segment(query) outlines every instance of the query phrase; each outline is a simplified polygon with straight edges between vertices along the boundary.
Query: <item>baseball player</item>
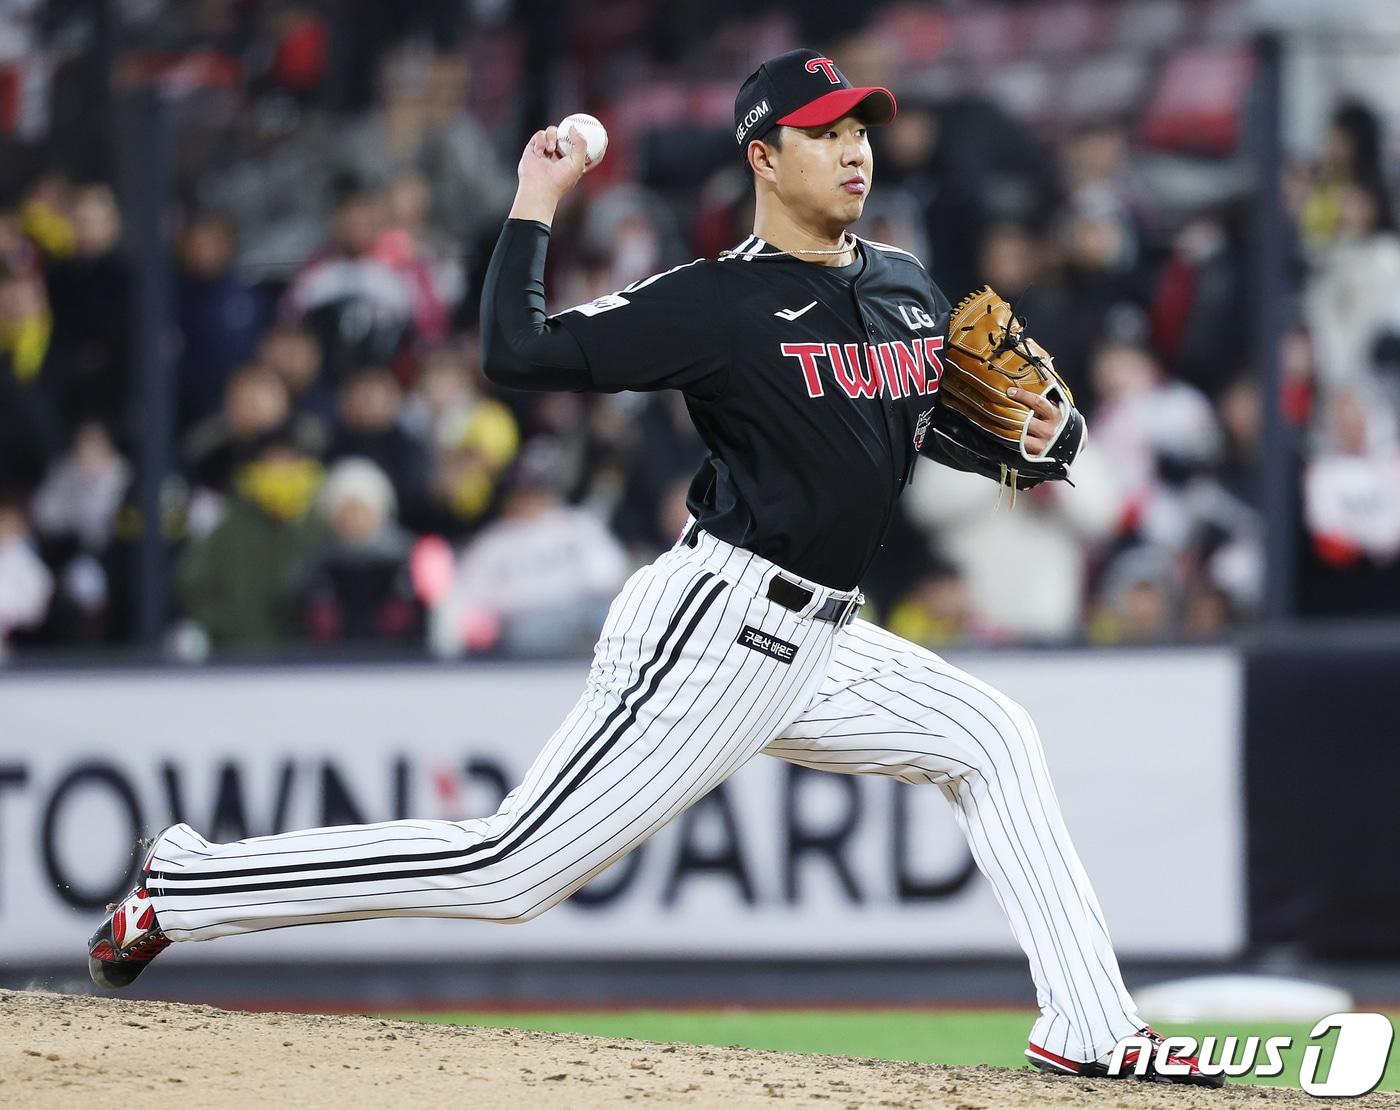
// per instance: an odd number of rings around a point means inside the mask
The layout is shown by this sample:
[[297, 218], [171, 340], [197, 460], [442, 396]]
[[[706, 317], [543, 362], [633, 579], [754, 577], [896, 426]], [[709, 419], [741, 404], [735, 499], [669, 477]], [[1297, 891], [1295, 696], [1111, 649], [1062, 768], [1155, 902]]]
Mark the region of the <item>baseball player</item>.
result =
[[[488, 269], [482, 304], [484, 366], [494, 382], [521, 389], [595, 391], [680, 389], [709, 452], [688, 493], [692, 520], [674, 547], [632, 576], [609, 609], [583, 695], [494, 815], [462, 822], [419, 820], [309, 830], [214, 844], [183, 823], [167, 828], [148, 847], [140, 886], [114, 909], [88, 944], [91, 975], [101, 986], [124, 987], [168, 944], [299, 925], [405, 915], [525, 922], [560, 902], [761, 753], [832, 772], [881, 774], [942, 791], [1028, 957], [1040, 1008], [1026, 1056], [1045, 1071], [1101, 1076], [1116, 1042], [1147, 1031], [1122, 981], [1101, 910], [1063, 822], [1034, 723], [1020, 704], [927, 651], [858, 618], [860, 580], [874, 559], [921, 450], [966, 468], [938, 418], [951, 304], [913, 255], [851, 235], [873, 183], [867, 128], [890, 121], [897, 107], [888, 89], [853, 87], [829, 57], [799, 49], [767, 61], [743, 84], [735, 103], [735, 140], [755, 180], [755, 231], [717, 260], [701, 259], [550, 317], [542, 281], [555, 207], [588, 168], [580, 135], [565, 156], [554, 128], [535, 133], [520, 158], [518, 193]], [[1017, 449], [1030, 470], [1043, 458], [1071, 461], [1084, 429], [1065, 392], [1025, 399]], [[1156, 1080], [1220, 1086], [1188, 1057]]]

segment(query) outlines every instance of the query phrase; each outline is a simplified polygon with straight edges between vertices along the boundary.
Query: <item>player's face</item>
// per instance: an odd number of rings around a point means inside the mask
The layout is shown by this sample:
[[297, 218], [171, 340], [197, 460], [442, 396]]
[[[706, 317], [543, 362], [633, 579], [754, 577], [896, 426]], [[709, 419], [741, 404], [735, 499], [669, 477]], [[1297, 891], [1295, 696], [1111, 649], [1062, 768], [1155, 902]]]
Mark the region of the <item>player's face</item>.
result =
[[865, 122], [854, 116], [847, 116], [831, 124], [810, 128], [785, 128], [782, 147], [775, 157], [778, 192], [784, 203], [797, 214], [824, 225], [844, 228], [859, 219], [872, 183], [873, 161]]

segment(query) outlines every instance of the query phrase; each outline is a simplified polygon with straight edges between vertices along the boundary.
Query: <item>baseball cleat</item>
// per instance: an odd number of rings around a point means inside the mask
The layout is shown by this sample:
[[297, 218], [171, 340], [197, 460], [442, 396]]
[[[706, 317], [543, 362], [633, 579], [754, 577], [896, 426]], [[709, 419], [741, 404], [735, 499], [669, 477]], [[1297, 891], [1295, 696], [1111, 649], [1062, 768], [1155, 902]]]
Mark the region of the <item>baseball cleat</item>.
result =
[[120, 989], [134, 981], [154, 957], [166, 948], [171, 942], [160, 929], [144, 880], [149, 868], [154, 840], [141, 845], [149, 849], [141, 870], [141, 883], [118, 903], [107, 905], [107, 916], [88, 942], [88, 963], [90, 976], [96, 985], [110, 989]]
[[[1042, 1071], [1054, 1074], [1071, 1075], [1089, 1078], [1139, 1078], [1150, 1082], [1183, 1084], [1219, 1088], [1225, 1085], [1225, 1074], [1208, 1074], [1202, 1070], [1197, 1057], [1171, 1053], [1169, 1058], [1172, 1064], [1185, 1066], [1186, 1070], [1183, 1074], [1169, 1074], [1158, 1071], [1155, 1060], [1150, 1059], [1142, 1076], [1136, 1074], [1139, 1050], [1132, 1047], [1125, 1052], [1121, 1069], [1110, 1073], [1108, 1062], [1110, 1053], [1095, 1061], [1083, 1062], [1067, 1059], [1030, 1042], [1025, 1053], [1031, 1064]], [[1164, 1038], [1148, 1025], [1135, 1034], [1156, 1044], [1161, 1044]]]

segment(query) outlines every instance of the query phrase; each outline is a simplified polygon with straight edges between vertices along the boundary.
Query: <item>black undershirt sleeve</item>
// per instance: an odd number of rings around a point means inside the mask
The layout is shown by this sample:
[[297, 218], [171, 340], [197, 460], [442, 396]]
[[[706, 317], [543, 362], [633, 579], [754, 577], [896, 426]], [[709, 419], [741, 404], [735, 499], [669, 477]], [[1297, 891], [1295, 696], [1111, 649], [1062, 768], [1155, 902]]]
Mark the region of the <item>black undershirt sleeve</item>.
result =
[[483, 371], [494, 384], [520, 389], [582, 391], [594, 388], [585, 355], [579, 341], [564, 327], [547, 316], [545, 308], [544, 275], [550, 229], [539, 221], [511, 219], [506, 221], [485, 276], [481, 304], [481, 335]]

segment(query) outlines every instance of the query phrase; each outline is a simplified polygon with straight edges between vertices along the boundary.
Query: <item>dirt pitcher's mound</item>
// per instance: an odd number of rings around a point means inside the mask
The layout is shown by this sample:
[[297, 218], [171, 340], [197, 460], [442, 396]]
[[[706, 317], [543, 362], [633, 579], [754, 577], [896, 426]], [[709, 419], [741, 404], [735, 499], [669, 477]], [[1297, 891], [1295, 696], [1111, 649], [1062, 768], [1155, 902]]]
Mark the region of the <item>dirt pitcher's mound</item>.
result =
[[[359, 1017], [228, 1012], [208, 1007], [0, 990], [0, 1105], [37, 1110], [50, 1107], [205, 1110], [375, 1106], [376, 1110], [467, 1105], [474, 1110], [619, 1107], [631, 1103], [723, 1108], [788, 1106], [941, 1108], [975, 1110], [1023, 1107], [1201, 1108], [1318, 1106], [1302, 1092], [1238, 1086], [1218, 1092], [1123, 1081], [1082, 1081], [987, 1067], [952, 1067], [607, 1039], [574, 1035], [418, 1024]], [[1350, 1106], [1397, 1106], [1392, 1096], [1373, 1095]]]

